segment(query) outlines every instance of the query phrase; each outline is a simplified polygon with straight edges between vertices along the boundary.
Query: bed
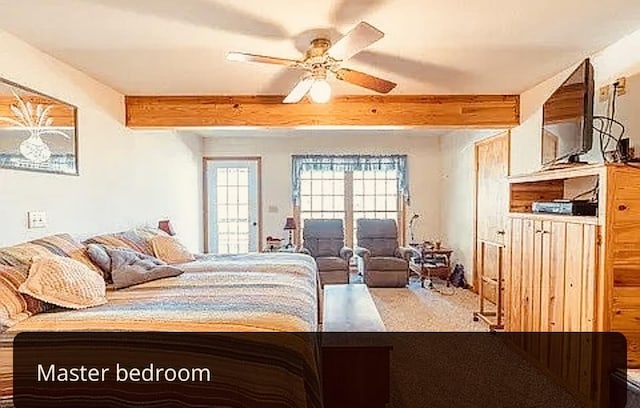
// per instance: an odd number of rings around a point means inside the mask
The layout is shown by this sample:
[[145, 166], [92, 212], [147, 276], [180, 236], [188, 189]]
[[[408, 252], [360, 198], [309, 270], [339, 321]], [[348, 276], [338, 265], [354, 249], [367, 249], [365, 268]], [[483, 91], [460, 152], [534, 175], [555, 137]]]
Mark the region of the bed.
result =
[[[0, 407], [12, 406], [11, 343], [14, 336], [22, 332], [45, 331], [63, 332], [84, 331], [152, 331], [175, 332], [312, 332], [318, 331], [320, 302], [317, 268], [312, 258], [303, 254], [272, 253], [222, 256], [200, 255], [195, 261], [178, 266], [186, 272], [176, 277], [153, 281], [122, 290], [107, 290], [108, 303], [102, 306], [81, 310], [68, 311], [56, 310], [35, 315], [11, 328], [1, 336], [0, 361]], [[321, 406], [317, 354], [314, 350], [305, 350], [304, 355], [313, 371], [305, 373], [303, 389], [291, 390], [288, 384], [282, 384], [280, 390], [270, 390], [269, 393], [298, 393], [293, 406]]]

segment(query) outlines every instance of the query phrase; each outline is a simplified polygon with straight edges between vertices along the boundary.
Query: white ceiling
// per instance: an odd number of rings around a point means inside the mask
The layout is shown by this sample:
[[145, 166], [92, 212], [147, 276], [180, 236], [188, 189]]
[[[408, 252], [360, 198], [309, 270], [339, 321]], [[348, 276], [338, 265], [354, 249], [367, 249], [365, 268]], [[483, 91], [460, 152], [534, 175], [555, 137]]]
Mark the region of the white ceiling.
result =
[[[361, 20], [366, 20], [386, 33], [386, 37], [344, 65], [395, 81], [399, 84], [393, 94], [436, 93], [520, 93], [640, 27], [640, 0], [634, 0], [234, 0], [0, 0], [0, 27], [126, 94], [286, 94], [300, 74], [277, 66], [225, 62], [225, 52], [236, 50], [298, 59], [315, 30], [324, 29], [334, 40]], [[369, 92], [345, 83], [335, 83], [334, 92], [340, 94], [360, 94]]]

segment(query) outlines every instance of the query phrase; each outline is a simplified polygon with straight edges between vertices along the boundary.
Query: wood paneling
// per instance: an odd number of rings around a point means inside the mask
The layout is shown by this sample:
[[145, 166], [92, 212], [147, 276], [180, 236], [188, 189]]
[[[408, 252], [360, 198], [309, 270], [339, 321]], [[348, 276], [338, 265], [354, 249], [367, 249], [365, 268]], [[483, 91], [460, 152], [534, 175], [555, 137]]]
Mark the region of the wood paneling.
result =
[[550, 180], [550, 181], [510, 184], [510, 200], [509, 207], [511, 212], [531, 213], [532, 209], [532, 203], [536, 201], [552, 201], [555, 199], [562, 199], [564, 194], [564, 184], [563, 180]]
[[[615, 331], [623, 333], [627, 339], [627, 363], [630, 368], [640, 368], [640, 169], [628, 165], [602, 164], [547, 171], [510, 178], [511, 191], [522, 194], [512, 194], [511, 208], [517, 211], [509, 214], [510, 229], [507, 252], [511, 258], [506, 273], [508, 306], [506, 310], [507, 330], [533, 331], [538, 329], [576, 334], [559, 337], [547, 336], [524, 336], [523, 349], [568, 385], [571, 390], [585, 400], [589, 406], [598, 406], [597, 401], [607, 393], [606, 383], [600, 388], [602, 373], [606, 373], [607, 359], [603, 360], [598, 356], [600, 344], [590, 331]], [[566, 192], [567, 186], [576, 183], [592, 185], [597, 180], [599, 184], [599, 215], [592, 217], [559, 216], [547, 214], [530, 214], [526, 201], [539, 192], [550, 192], [546, 199], [561, 198], [560, 182], [564, 185], [564, 193], [570, 196], [576, 191]], [[533, 225], [533, 236], [530, 240], [529, 225]], [[527, 315], [538, 313], [539, 317]], [[540, 301], [538, 310], [537, 296]]]
[[504, 244], [507, 217], [509, 205], [508, 184], [510, 148], [510, 138], [509, 131], [476, 144], [476, 195], [477, 239], [500, 244]]
[[282, 104], [283, 96], [126, 96], [126, 125], [132, 128], [158, 128], [224, 126], [249, 126], [272, 127], [309, 126], [317, 125], [346, 126], [351, 125], [414, 126], [482, 127], [486, 128], [511, 127], [519, 125], [519, 95], [394, 95], [390, 96], [353, 96], [335, 97], [329, 104], [317, 104], [306, 102], [295, 104]]
[[[475, 239], [474, 262], [474, 287], [481, 289], [479, 292], [481, 297], [496, 305], [496, 320], [489, 325], [502, 329], [504, 324], [503, 315], [503, 296], [505, 260], [503, 259], [506, 240], [507, 220], [509, 196], [508, 191], [508, 178], [510, 166], [510, 132], [504, 132], [475, 144], [475, 211], [474, 218], [475, 224], [474, 235]], [[479, 315], [484, 315], [484, 303], [481, 299]]]
[[522, 296], [522, 275], [523, 243], [523, 236], [525, 220], [513, 218], [509, 228], [509, 243], [508, 247], [509, 255], [509, 266], [506, 276], [505, 295], [507, 299], [506, 304], [506, 321], [505, 326], [506, 330], [516, 332], [523, 331], [522, 318], [522, 310], [523, 302], [521, 302]]
[[549, 320], [548, 330], [554, 332], [562, 332], [564, 327], [564, 310], [565, 288], [566, 242], [566, 223], [560, 222], [553, 222], [551, 226], [551, 234], [547, 236], [551, 242], [550, 247], [549, 287], [549, 309], [548, 322]]

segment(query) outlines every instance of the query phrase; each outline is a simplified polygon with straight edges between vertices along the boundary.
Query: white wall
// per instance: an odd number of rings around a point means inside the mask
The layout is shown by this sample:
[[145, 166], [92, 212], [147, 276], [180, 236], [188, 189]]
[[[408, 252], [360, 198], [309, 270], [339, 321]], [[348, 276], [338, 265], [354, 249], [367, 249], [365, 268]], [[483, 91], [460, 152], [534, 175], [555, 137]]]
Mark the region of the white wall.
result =
[[465, 275], [470, 283], [473, 275], [474, 201], [475, 184], [474, 161], [475, 151], [474, 142], [499, 133], [497, 130], [460, 130], [441, 136], [440, 141], [441, 156], [442, 200], [441, 223], [444, 243], [454, 250], [452, 257], [453, 262], [462, 264], [465, 269]]
[[[473, 220], [473, 185], [474, 142], [496, 132], [455, 132], [441, 137], [444, 195], [442, 217], [443, 241], [455, 248], [457, 260], [464, 264], [469, 279], [473, 276], [472, 242]], [[640, 29], [591, 57], [595, 72], [596, 92], [598, 87], [610, 83], [622, 76], [627, 76], [627, 94], [618, 98], [618, 119], [625, 123], [633, 147], [640, 151], [640, 116], [638, 112], [640, 105]], [[541, 147], [542, 107], [545, 101], [581, 61], [576, 61], [575, 65], [531, 89], [521, 95], [521, 125], [511, 130], [511, 174], [523, 174], [539, 170], [541, 166]], [[600, 103], [596, 101], [595, 114], [602, 115], [606, 109], [606, 103]], [[601, 161], [599, 151], [594, 151], [586, 158], [593, 162]]]
[[[601, 86], [613, 83], [618, 77], [627, 76], [627, 94], [618, 98], [618, 110], [617, 119], [625, 123], [632, 144], [636, 149], [640, 149], [640, 117], [637, 113], [640, 102], [640, 29], [591, 57], [591, 61], [594, 67], [596, 91], [596, 102], [594, 111], [596, 115], [604, 115], [607, 104], [599, 102], [597, 96], [597, 89]], [[511, 154], [512, 174], [522, 174], [540, 170], [541, 151], [542, 106], [547, 99], [581, 61], [576, 61], [575, 65], [547, 80], [521, 95], [521, 125], [512, 130], [512, 149]], [[602, 162], [601, 156], [598, 150], [594, 150], [585, 159], [591, 162]], [[597, 135], [594, 135], [594, 145], [597, 145]]]
[[[202, 141], [199, 137], [171, 132], [134, 132], [124, 127], [124, 99], [122, 95], [90, 78], [82, 73], [30, 46], [8, 33], [0, 31], [0, 76], [78, 106], [79, 177], [0, 169], [0, 247], [45, 235], [61, 232], [68, 232], [82, 236], [128, 228], [144, 224], [157, 225], [158, 218], [169, 217], [186, 244], [195, 250], [200, 248], [201, 195], [200, 190]], [[27, 230], [27, 216], [29, 210], [47, 211], [48, 227], [44, 229]]]
[[439, 194], [441, 190], [439, 142], [438, 136], [417, 132], [358, 130], [307, 130], [285, 131], [274, 130], [255, 132], [252, 136], [250, 130], [243, 134], [237, 130], [234, 135], [218, 136], [205, 138], [204, 152], [207, 157], [233, 157], [262, 156], [263, 236], [285, 236], [282, 229], [286, 217], [292, 215], [291, 182], [291, 156], [295, 154], [347, 154], [351, 153], [374, 154], [408, 154], [408, 160], [411, 194], [411, 206], [408, 210], [408, 216], [416, 212], [421, 216], [415, 227], [417, 239], [433, 239], [441, 237], [440, 218], [440, 199]]

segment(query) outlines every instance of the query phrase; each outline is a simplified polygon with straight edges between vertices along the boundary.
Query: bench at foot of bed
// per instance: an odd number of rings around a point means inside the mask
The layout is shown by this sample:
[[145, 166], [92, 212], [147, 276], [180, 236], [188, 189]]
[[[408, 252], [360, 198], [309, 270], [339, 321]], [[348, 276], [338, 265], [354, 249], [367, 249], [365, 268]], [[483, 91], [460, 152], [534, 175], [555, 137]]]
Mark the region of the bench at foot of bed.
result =
[[343, 284], [339, 285], [324, 285], [324, 296], [323, 331], [328, 332], [381, 332], [386, 331], [385, 327], [366, 285], [362, 284]]
[[324, 290], [324, 324], [323, 331], [328, 333], [322, 337], [322, 369], [324, 403], [326, 407], [383, 408], [389, 403], [390, 389], [390, 357], [391, 347], [385, 343], [386, 338], [380, 333], [385, 331], [384, 325], [366, 285], [354, 284], [350, 285], [325, 285]]

